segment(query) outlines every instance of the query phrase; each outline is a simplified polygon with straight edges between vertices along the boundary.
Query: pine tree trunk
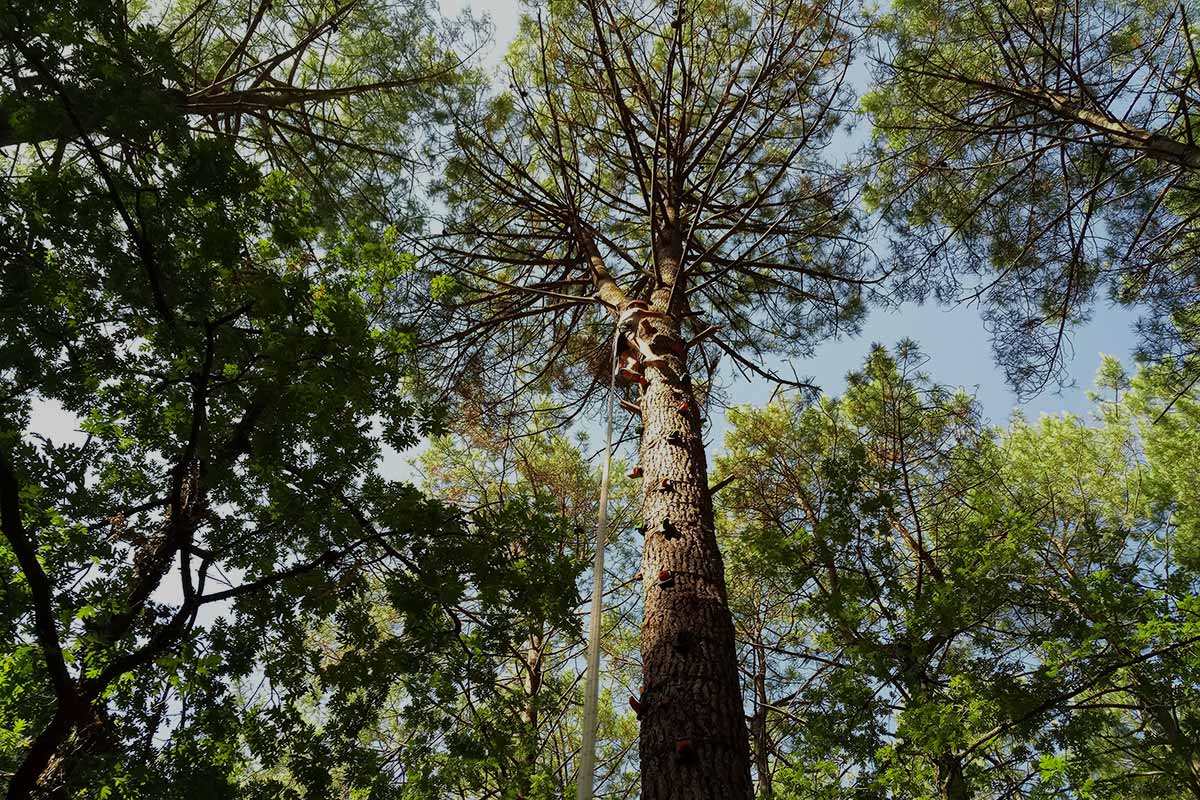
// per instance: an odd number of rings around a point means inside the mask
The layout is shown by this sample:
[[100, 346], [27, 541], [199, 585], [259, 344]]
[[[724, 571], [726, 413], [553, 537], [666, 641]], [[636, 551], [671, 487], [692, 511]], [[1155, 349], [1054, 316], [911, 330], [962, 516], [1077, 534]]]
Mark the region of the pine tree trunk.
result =
[[[641, 458], [644, 476], [642, 511], [646, 530], [642, 567], [645, 593], [642, 644], [644, 678], [643, 715], [639, 742], [643, 800], [740, 800], [752, 797], [749, 748], [736, 659], [734, 629], [728, 605], [722, 558], [717, 545], [700, 418], [682, 357], [667, 353], [667, 364], [646, 366], [647, 384], [641, 400], [642, 423]], [[650, 321], [656, 335], [679, 342], [679, 323], [660, 318]], [[656, 292], [653, 306], [662, 311], [669, 303]]]

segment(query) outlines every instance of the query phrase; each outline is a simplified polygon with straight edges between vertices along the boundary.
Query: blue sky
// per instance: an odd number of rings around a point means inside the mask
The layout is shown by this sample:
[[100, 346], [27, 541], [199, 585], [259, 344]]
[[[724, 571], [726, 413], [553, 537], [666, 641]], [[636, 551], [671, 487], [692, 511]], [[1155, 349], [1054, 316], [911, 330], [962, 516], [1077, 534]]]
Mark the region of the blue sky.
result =
[[[1005, 384], [1003, 373], [996, 366], [989, 336], [975, 306], [944, 307], [907, 305], [895, 312], [872, 311], [861, 337], [825, 343], [811, 361], [796, 364], [798, 373], [811, 375], [827, 394], [837, 394], [845, 386], [844, 375], [861, 364], [873, 341], [891, 346], [904, 337], [915, 339], [930, 359], [926, 370], [936, 382], [963, 388], [977, 397], [990, 421], [1002, 424], [1018, 406], [1029, 416], [1062, 411], [1085, 413], [1088, 407], [1087, 395], [1103, 352], [1131, 362], [1136, 314], [1124, 308], [1097, 307], [1092, 321], [1074, 331], [1069, 369], [1074, 386], [1052, 387], [1022, 403]], [[770, 396], [769, 388], [747, 386], [745, 402], [762, 403]]]

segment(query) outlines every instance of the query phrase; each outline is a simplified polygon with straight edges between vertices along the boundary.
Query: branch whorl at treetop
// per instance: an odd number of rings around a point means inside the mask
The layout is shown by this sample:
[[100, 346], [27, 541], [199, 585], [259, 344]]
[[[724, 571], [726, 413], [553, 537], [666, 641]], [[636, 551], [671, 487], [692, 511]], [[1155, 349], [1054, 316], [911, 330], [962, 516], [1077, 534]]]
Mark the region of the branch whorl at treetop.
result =
[[[845, 84], [856, 35], [840, 21], [848, 12], [842, 0], [814, 3], [768, 0], [738, 3], [736, 14], [722, 14], [696, 2], [667, 6], [636, 0], [596, 1], [554, 8], [526, 22], [508, 60], [509, 88], [497, 94], [478, 84], [447, 103], [449, 165], [435, 188], [445, 204], [437, 236], [422, 241], [421, 275], [453, 279], [454, 288], [426, 311], [431, 327], [423, 339], [444, 346], [470, 338], [472, 355], [499, 364], [535, 363], [601, 348], [615, 312], [633, 300], [669, 303], [672, 316], [697, 330], [724, 323], [723, 344], [751, 357], [767, 353], [806, 354], [822, 339], [855, 329], [867, 294], [884, 281], [867, 260], [866, 230], [856, 215], [853, 175], [829, 164], [823, 154], [852, 101]], [[563, 380], [554, 387], [575, 396], [570, 377], [579, 365], [565, 362], [548, 368]], [[566, 310], [563, 294], [597, 297], [601, 303]], [[440, 362], [448, 377], [463, 374], [465, 362], [459, 356]], [[488, 381], [471, 361], [471, 381]]]

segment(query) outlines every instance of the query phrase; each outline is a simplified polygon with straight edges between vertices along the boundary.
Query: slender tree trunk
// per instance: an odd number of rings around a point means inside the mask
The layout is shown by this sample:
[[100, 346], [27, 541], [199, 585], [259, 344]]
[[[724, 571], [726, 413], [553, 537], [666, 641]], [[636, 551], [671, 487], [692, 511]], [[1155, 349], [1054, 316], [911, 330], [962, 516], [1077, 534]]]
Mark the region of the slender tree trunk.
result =
[[968, 800], [971, 796], [963, 775], [961, 756], [950, 753], [946, 753], [937, 759], [937, 777], [939, 796], [942, 800]]
[[[646, 530], [643, 559], [645, 601], [642, 646], [644, 678], [643, 716], [639, 742], [643, 800], [743, 800], [752, 796], [749, 747], [736, 658], [734, 629], [728, 605], [722, 558], [717, 545], [700, 418], [682, 357], [655, 347], [667, 357], [666, 364], [645, 366], [648, 382], [641, 399], [642, 423], [641, 458], [644, 474], [642, 511]], [[652, 318], [649, 323], [660, 340], [680, 341], [678, 319]], [[651, 300], [656, 311], [668, 310], [670, 290], [658, 289]]]
[[754, 677], [755, 709], [751, 724], [751, 735], [753, 742], [756, 779], [756, 797], [760, 800], [770, 800], [773, 796], [772, 778], [769, 759], [770, 743], [767, 726], [769, 700], [766, 689], [766, 680], [767, 660], [761, 637], [761, 624], [754, 643], [755, 661]]
[[23, 800], [40, 797], [55, 797], [56, 793], [47, 787], [59, 782], [54, 779], [54, 774], [58, 772], [56, 754], [62, 743], [68, 739], [75, 727], [73, 709], [60, 705], [51, 721], [33, 741], [20, 764], [10, 780], [6, 797], [10, 800]]
[[1179, 777], [1185, 784], [1192, 797], [1200, 799], [1200, 754], [1195, 743], [1182, 729], [1174, 712], [1173, 703], [1168, 692], [1144, 679], [1139, 670], [1133, 670], [1135, 693], [1142, 707], [1166, 740], [1169, 749], [1177, 758], [1182, 767]]
[[1141, 150], [1152, 160], [1179, 166], [1192, 171], [1200, 171], [1200, 147], [1138, 127], [1108, 113], [1088, 108], [1068, 96], [1041, 86], [1021, 86], [1013, 84], [1002, 84], [998, 87], [1005, 93], [1025, 101], [1034, 103], [1068, 122], [1080, 125], [1105, 136], [1118, 147]]
[[[85, 651], [81, 658], [86, 671], [71, 683], [69, 694], [58, 698], [54, 717], [33, 741], [13, 775], [8, 787], [7, 800], [26, 800], [30, 798], [57, 798], [76, 762], [83, 756], [93, 756], [113, 748], [102, 697], [106, 689], [123, 671], [136, 669], [174, 646], [182, 635], [184, 623], [196, 607], [189, 602], [184, 604], [165, 625], [161, 626], [134, 652], [116, 656], [115, 660], [102, 667], [98, 658], [100, 650]], [[179, 546], [170, 544], [168, 536], [140, 549], [134, 560], [136, 570], [130, 581], [124, 610], [88, 631], [99, 642], [112, 646], [129, 633], [136, 617], [160, 582]], [[190, 503], [176, 503], [183, 509], [176, 518], [186, 523], [175, 528], [171, 535], [191, 537], [199, 518], [194, 513], [205, 505], [194, 498]], [[86, 667], [94, 663], [100, 674], [89, 677]]]
[[67, 783], [70, 773], [81, 756], [94, 756], [115, 750], [108, 713], [98, 701], [98, 694], [93, 687], [80, 686], [81, 699], [70, 703], [60, 704], [52, 720], [33, 741], [23, 760], [11, 777], [7, 793], [8, 800], [35, 798], [39, 800], [56, 800], [68, 798]]
[[531, 634], [524, 659], [525, 676], [523, 680], [525, 706], [522, 711], [519, 774], [516, 800], [526, 800], [530, 797], [532, 789], [532, 776], [537, 767], [539, 718], [538, 711], [539, 696], [543, 681], [543, 668], [542, 651], [544, 639], [540, 630]]

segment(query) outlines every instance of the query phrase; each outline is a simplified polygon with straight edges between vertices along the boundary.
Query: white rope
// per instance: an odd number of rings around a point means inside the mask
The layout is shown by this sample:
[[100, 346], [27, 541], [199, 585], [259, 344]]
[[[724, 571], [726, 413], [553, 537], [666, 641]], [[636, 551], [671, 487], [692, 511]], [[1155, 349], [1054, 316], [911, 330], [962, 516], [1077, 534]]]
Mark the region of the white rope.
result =
[[619, 329], [614, 334], [612, 363], [610, 367], [610, 390], [608, 395], [605, 452], [602, 469], [597, 530], [593, 568], [593, 591], [590, 612], [588, 656], [586, 671], [585, 700], [581, 750], [577, 775], [577, 800], [592, 800], [595, 778], [596, 737], [598, 722], [598, 709], [601, 621], [603, 606], [604, 560], [607, 530], [608, 496], [609, 492], [615, 388], [619, 334]]

